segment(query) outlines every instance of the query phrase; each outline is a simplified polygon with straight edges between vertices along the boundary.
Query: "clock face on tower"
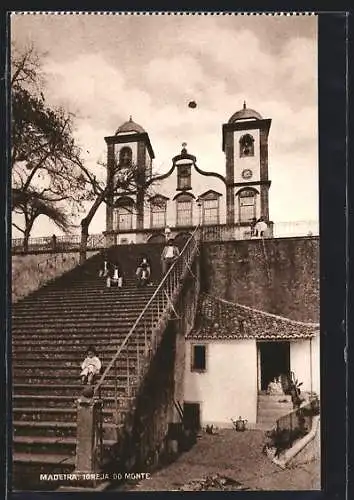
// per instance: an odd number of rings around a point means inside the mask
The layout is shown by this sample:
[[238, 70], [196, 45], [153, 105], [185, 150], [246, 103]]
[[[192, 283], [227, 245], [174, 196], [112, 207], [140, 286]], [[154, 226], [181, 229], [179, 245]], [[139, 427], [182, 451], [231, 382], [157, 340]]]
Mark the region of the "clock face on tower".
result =
[[244, 169], [241, 174], [242, 178], [246, 180], [249, 180], [252, 176], [253, 174], [251, 169]]

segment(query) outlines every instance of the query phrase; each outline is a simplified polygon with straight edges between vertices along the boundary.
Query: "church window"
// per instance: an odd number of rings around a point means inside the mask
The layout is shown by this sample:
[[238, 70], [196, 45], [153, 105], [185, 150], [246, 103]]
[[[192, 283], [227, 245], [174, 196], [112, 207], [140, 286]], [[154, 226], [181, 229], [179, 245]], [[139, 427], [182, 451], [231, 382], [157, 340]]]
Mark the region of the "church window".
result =
[[212, 199], [206, 199], [202, 201], [203, 211], [203, 224], [218, 224], [219, 222], [219, 198], [216, 198]]
[[191, 371], [206, 371], [206, 345], [192, 345], [192, 348]]
[[166, 227], [166, 210], [167, 202], [165, 198], [160, 196], [156, 196], [150, 201], [151, 213], [151, 227], [157, 228], [158, 227]]
[[240, 151], [240, 157], [243, 157], [254, 156], [254, 139], [250, 134], [246, 134], [241, 137], [239, 141]]
[[192, 207], [193, 207], [192, 203], [193, 199], [191, 195], [180, 195], [176, 200], [177, 205], [177, 209], [176, 226], [191, 226], [193, 222], [192, 217]]
[[113, 213], [113, 225], [115, 230], [122, 231], [129, 230], [133, 229], [133, 217], [134, 205], [133, 201], [129, 198], [121, 198], [116, 202], [116, 206]]
[[132, 151], [130, 147], [126, 147], [126, 146], [122, 148], [119, 153], [119, 163], [120, 167], [126, 167], [131, 166], [132, 162]]
[[178, 168], [177, 175], [177, 189], [180, 190], [184, 190], [191, 189], [191, 169], [190, 165], [181, 165], [176, 168]]
[[238, 195], [239, 201], [239, 222], [245, 222], [249, 223], [256, 215], [256, 191], [251, 189], [246, 189], [241, 191]]

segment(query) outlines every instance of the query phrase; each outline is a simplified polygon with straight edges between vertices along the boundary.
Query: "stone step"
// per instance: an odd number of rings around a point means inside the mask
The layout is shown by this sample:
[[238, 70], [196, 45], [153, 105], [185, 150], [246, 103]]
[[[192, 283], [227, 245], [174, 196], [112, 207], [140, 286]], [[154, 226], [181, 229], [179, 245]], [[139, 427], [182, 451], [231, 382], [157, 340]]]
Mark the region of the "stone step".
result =
[[[46, 290], [54, 291], [61, 290], [75, 291], [77, 289], [82, 289], [86, 288], [90, 291], [94, 289], [106, 288], [106, 278], [100, 278], [95, 275], [89, 275], [82, 276], [74, 281], [68, 281], [64, 283], [57, 282], [59, 283], [52, 282], [46, 286]], [[143, 291], [147, 289], [152, 287], [151, 285], [142, 287], [137, 286], [137, 282], [135, 277], [128, 277], [123, 275], [123, 285], [122, 289], [132, 290], [135, 289]], [[152, 282], [156, 284], [152, 286], [155, 286], [159, 283], [160, 277], [156, 275], [152, 277]]]
[[[48, 463], [37, 460], [35, 461], [31, 461], [24, 458], [18, 459], [12, 465], [12, 491], [21, 493], [21, 496], [25, 496], [25, 492], [31, 491], [42, 492], [56, 491], [61, 486], [67, 484], [67, 481], [58, 480], [56, 477], [53, 481], [45, 480], [40, 480], [41, 474], [73, 474], [75, 467], [75, 463]], [[32, 454], [21, 453], [21, 457], [25, 457], [27, 455], [32, 459]]]
[[[39, 359], [37, 358], [33, 360], [23, 359], [18, 359], [16, 358], [12, 360], [12, 368], [17, 368], [33, 370], [46, 370], [50, 371], [57, 370], [64, 370], [68, 369], [77, 371], [81, 371], [81, 365], [82, 359], [66, 360], [55, 358], [49, 356]], [[127, 370], [127, 366], [133, 366], [133, 363], [136, 363], [136, 359], [132, 357], [129, 361], [126, 357], [122, 357], [117, 364], [117, 370]], [[102, 374], [105, 367], [113, 357], [110, 356], [106, 358], [100, 355], [100, 357], [102, 364], [102, 368], [101, 372]]]
[[274, 418], [276, 419], [282, 416], [286, 415], [292, 411], [292, 408], [288, 409], [280, 410], [267, 410], [259, 409], [258, 412], [258, 417], [261, 418]]
[[[77, 401], [78, 395], [69, 395], [41, 394], [42, 395], [34, 394], [14, 394], [12, 398], [13, 406], [17, 408], [28, 407], [35, 408], [44, 406], [51, 407], [70, 408], [77, 407]], [[131, 397], [117, 395], [117, 401], [118, 407], [124, 407], [134, 399]], [[106, 408], [115, 408], [115, 396], [104, 396], [104, 404]]]
[[[64, 293], [61, 297], [48, 295], [39, 296], [35, 299], [27, 299], [20, 303], [14, 304], [13, 313], [22, 314], [34, 308], [40, 308], [44, 303], [49, 310], [57, 307], [62, 309], [65, 307], [76, 311], [80, 309], [87, 310], [111, 307], [119, 307], [126, 304], [132, 307], [136, 304], [145, 304], [150, 300], [153, 294], [137, 295], [133, 293], [128, 295], [120, 291], [107, 289], [107, 291], [103, 290], [96, 292], [94, 295], [86, 297], [85, 291], [74, 297]], [[163, 294], [158, 292], [155, 296]]]
[[13, 420], [13, 432], [14, 436], [21, 435], [26, 436], [41, 436], [64, 437], [69, 436], [76, 437], [76, 422], [70, 421], [72, 422], [34, 421], [19, 421]]
[[[14, 436], [13, 443], [13, 451], [15, 454], [20, 453], [40, 455], [45, 454], [46, 456], [63, 455], [67, 458], [69, 456], [75, 456], [76, 452], [76, 447], [77, 441], [75, 437], [35, 436]], [[115, 440], [103, 440], [103, 448], [107, 450], [108, 449], [115, 444]]]
[[[79, 374], [69, 374], [65, 373], [61, 374], [44, 374], [44, 375], [32, 373], [32, 374], [24, 372], [20, 373], [15, 372], [13, 375], [13, 381], [17, 384], [29, 383], [35, 385], [41, 383], [50, 384], [55, 384], [59, 382], [64, 385], [72, 383], [77, 380], [81, 380]], [[113, 372], [109, 372], [107, 375], [105, 380], [109, 382], [110, 381], [117, 380], [118, 384], [127, 383], [127, 374], [120, 374], [119, 373], [117, 377]], [[130, 375], [132, 376], [132, 372]]]
[[[134, 320], [141, 311], [137, 306], [136, 309], [128, 308], [125, 304], [120, 310], [115, 308], [111, 311], [107, 311], [106, 308], [96, 311], [89, 309], [85, 311], [80, 310], [76, 311], [70, 310], [61, 311], [60, 319], [60, 323], [71, 322], [75, 319], [77, 321], [90, 321], [94, 323], [102, 321], [118, 322], [123, 321]], [[30, 323], [36, 324], [43, 324], [44, 321], [46, 324], [57, 323], [59, 319], [46, 312], [40, 311], [36, 311], [36, 314], [30, 317], [24, 314], [20, 315], [12, 314], [12, 321], [13, 325], [17, 326]]]
[[[35, 436], [56, 437], [71, 437], [76, 438], [77, 427], [76, 422], [72, 421], [71, 422], [63, 421], [54, 422], [52, 421], [15, 421], [13, 423], [13, 436], [30, 436], [34, 438]], [[103, 439], [114, 440], [116, 439], [116, 429], [121, 427], [120, 424], [117, 428], [116, 424], [110, 423], [103, 423]]]
[[45, 293], [27, 297], [20, 302], [16, 304], [16, 309], [20, 309], [24, 306], [30, 304], [34, 304], [50, 302], [54, 303], [58, 302], [69, 302], [71, 299], [74, 303], [83, 299], [84, 297], [86, 302], [94, 302], [96, 299], [101, 300], [111, 298], [112, 301], [125, 299], [129, 302], [133, 301], [135, 297], [140, 300], [145, 300], [150, 298], [158, 287], [135, 288], [127, 289], [114, 287], [105, 287], [95, 290], [96, 289], [89, 290], [84, 287], [75, 290], [65, 289], [49, 290]]
[[81, 305], [86, 307], [91, 305], [102, 306], [126, 303], [131, 305], [136, 302], [145, 303], [149, 301], [153, 294], [151, 293], [137, 296], [134, 292], [128, 295], [120, 290], [109, 289], [98, 291], [90, 296], [86, 295], [85, 291], [74, 296], [64, 293], [60, 296], [55, 296], [51, 294], [40, 296], [35, 299], [27, 299], [22, 303], [15, 303], [16, 312], [26, 310], [29, 308], [45, 305], [49, 308], [59, 306], [63, 306], [72, 304], [73, 307]]
[[[60, 328], [60, 325], [56, 326], [48, 327], [45, 326], [35, 330], [36, 333], [29, 334], [30, 329], [23, 328], [15, 328], [13, 331], [13, 336], [15, 336], [14, 345], [16, 345], [21, 341], [25, 340], [33, 342], [37, 340], [40, 342], [46, 340], [52, 343], [54, 338], [58, 341], [62, 340], [64, 341], [75, 340], [82, 341], [83, 345], [96, 342], [96, 340], [118, 342], [124, 339], [134, 324], [134, 322], [123, 325], [105, 325], [100, 327], [97, 325], [91, 329], [90, 329], [89, 325], [78, 325], [74, 328], [69, 326]], [[144, 330], [144, 323], [139, 323], [135, 328], [135, 334], [142, 334]], [[147, 325], [146, 328], [151, 328], [151, 325]]]
[[287, 401], [291, 402], [291, 396], [289, 395], [275, 395], [259, 394], [258, 397], [258, 401], [259, 403], [263, 402], [272, 401], [278, 402], [282, 401], [282, 402], [286, 400]]
[[[46, 379], [52, 378], [61, 380], [75, 378], [80, 379], [81, 366], [71, 367], [65, 367], [61, 369], [57, 367], [49, 365], [39, 366], [27, 366], [15, 365], [12, 369], [12, 374], [15, 379], [19, 377], [27, 376], [30, 378], [34, 376], [36, 377], [41, 376]], [[133, 360], [128, 366], [128, 364], [124, 367], [117, 363], [117, 368], [112, 368], [107, 374], [107, 378], [113, 378], [113, 375], [124, 380], [130, 372], [130, 376], [138, 371]]]
[[[93, 285], [98, 284], [105, 284], [106, 278], [98, 276], [98, 274], [94, 271], [88, 271], [84, 274], [82, 273], [74, 278], [64, 281], [55, 283], [54, 281], [49, 285], [48, 283], [48, 288], [54, 289], [57, 288], [64, 288], [65, 285], [70, 289], [83, 284]], [[135, 287], [136, 285], [136, 280], [135, 273], [130, 277], [131, 272], [126, 273], [122, 273], [123, 278], [123, 282], [127, 285]], [[156, 272], [152, 277], [152, 281], [155, 276], [155, 280], [159, 278]]]
[[[28, 343], [28, 351], [30, 351], [34, 348], [43, 347], [42, 351], [49, 350], [50, 346], [53, 346], [54, 338], [59, 348], [66, 345], [74, 348], [78, 348], [80, 352], [85, 352], [80, 349], [80, 347], [94, 344], [96, 348], [97, 352], [99, 352], [109, 344], [113, 349], [113, 351], [118, 349], [126, 338], [130, 330], [130, 328], [124, 331], [113, 334], [108, 334], [105, 332], [94, 333], [89, 336], [84, 334], [83, 332], [76, 332], [69, 336], [69, 332], [62, 333], [56, 332], [51, 332], [51, 334], [36, 335], [33, 339], [27, 341]], [[140, 331], [134, 331], [136, 337], [132, 338], [129, 338], [129, 346], [131, 351], [137, 350], [139, 345], [141, 349], [145, 346], [144, 333], [140, 328]], [[26, 345], [26, 339], [24, 335], [21, 335], [21, 337], [13, 341], [13, 353], [16, 353], [22, 347]]]
[[[57, 345], [53, 345], [53, 342], [49, 343], [44, 340], [42, 341], [35, 341], [26, 347], [24, 342], [14, 345], [12, 351], [13, 357], [13, 361], [19, 359], [29, 360], [31, 359], [35, 360], [39, 358], [44, 359], [48, 358], [50, 359], [79, 360], [83, 361], [86, 351], [86, 345], [84, 346], [78, 342], [70, 343], [66, 342], [62, 342]], [[111, 360], [122, 342], [122, 340], [115, 340], [108, 342], [103, 338], [101, 342], [99, 339], [95, 339], [96, 346], [98, 349], [98, 345], [104, 345], [104, 353], [99, 353], [101, 358]], [[128, 346], [121, 351], [120, 357], [122, 359], [128, 355], [136, 354], [138, 345], [142, 350], [145, 345], [145, 340], [139, 336], [139, 342], [129, 340]]]
[[156, 286], [151, 286], [144, 288], [138, 288], [134, 287], [130, 288], [119, 288], [115, 286], [109, 287], [101, 286], [100, 288], [87, 290], [85, 287], [73, 289], [59, 288], [45, 291], [45, 294], [43, 289], [41, 293], [37, 292], [36, 294], [27, 296], [15, 305], [16, 309], [20, 309], [27, 304], [34, 304], [51, 301], [52, 303], [73, 300], [73, 303], [85, 297], [88, 302], [93, 302], [96, 298], [101, 300], [105, 299], [112, 302], [124, 298], [130, 302], [135, 296], [140, 300], [147, 300], [153, 295], [158, 287]]
[[[133, 325], [133, 322], [130, 328], [126, 327], [121, 330], [110, 328], [96, 329], [93, 331], [87, 330], [78, 330], [77, 332], [65, 331], [62, 333], [53, 329], [49, 329], [41, 334], [32, 333], [27, 332], [27, 336], [23, 333], [16, 332], [12, 342], [14, 348], [22, 346], [26, 340], [29, 346], [41, 345], [50, 347], [55, 341], [59, 345], [66, 343], [69, 345], [74, 344], [80, 347], [87, 347], [91, 344], [96, 344], [96, 342], [101, 344], [106, 343], [114, 347], [119, 346], [126, 337]], [[145, 331], [144, 324], [139, 323], [135, 328], [129, 340], [130, 345], [143, 342]], [[150, 324], [150, 328], [146, 328], [147, 332], [152, 329]]]
[[[77, 416], [77, 406], [71, 408], [67, 407], [66, 408], [54, 407], [39, 407], [35, 408], [31, 407], [19, 407], [21, 408], [14, 407], [12, 411], [13, 417], [17, 422], [21, 421], [34, 422], [44, 421], [59, 422], [76, 422]], [[116, 412], [114, 408], [107, 408], [103, 407], [103, 416], [104, 422], [113, 422], [115, 417]], [[119, 411], [123, 413], [126, 409], [122, 406]]]
[[75, 465], [75, 459], [72, 455], [50, 454], [37, 454], [17, 452], [13, 454], [13, 460], [16, 464], [20, 463], [24, 463], [28, 465], [33, 464], [58, 465], [66, 465], [74, 467]]
[[258, 409], [261, 410], [271, 410], [275, 411], [279, 410], [282, 411], [285, 409], [291, 409], [289, 410], [290, 412], [293, 408], [293, 404], [292, 403], [287, 401], [288, 402], [283, 403], [269, 402], [263, 402], [259, 404], [258, 405]]
[[44, 318], [49, 317], [54, 314], [58, 317], [58, 315], [70, 313], [71, 314], [92, 314], [93, 316], [101, 313], [105, 313], [109, 314], [112, 310], [112, 314], [118, 315], [125, 312], [129, 314], [138, 313], [148, 304], [148, 298], [144, 300], [135, 299], [134, 301], [120, 300], [105, 300], [101, 298], [91, 302], [87, 301], [83, 298], [75, 303], [71, 301], [53, 301], [53, 303], [46, 303], [27, 304], [19, 310], [13, 311], [17, 320], [22, 314], [22, 317], [35, 318], [37, 312]]
[[90, 319], [92, 318], [79, 319], [74, 316], [68, 318], [62, 317], [57, 321], [29, 320], [20, 324], [13, 322], [12, 329], [12, 333], [17, 332], [21, 333], [25, 330], [28, 334], [29, 329], [34, 329], [39, 332], [49, 332], [54, 330], [69, 329], [77, 330], [90, 328], [94, 331], [104, 330], [110, 329], [114, 330], [126, 328], [134, 323], [138, 316], [138, 314], [130, 318], [123, 318], [115, 320], [111, 320], [102, 318]]
[[[55, 383], [49, 385], [45, 383], [39, 383], [35, 385], [28, 383], [19, 383], [15, 382], [13, 385], [13, 393], [16, 398], [17, 395], [28, 396], [32, 396], [34, 392], [38, 396], [64, 396], [77, 398], [81, 395], [83, 388], [82, 384], [76, 382], [64, 385], [63, 384]], [[121, 396], [126, 396], [127, 392], [126, 384], [116, 384], [108, 383], [106, 379], [101, 387], [101, 394], [103, 398], [110, 397], [114, 397], [116, 392]]]

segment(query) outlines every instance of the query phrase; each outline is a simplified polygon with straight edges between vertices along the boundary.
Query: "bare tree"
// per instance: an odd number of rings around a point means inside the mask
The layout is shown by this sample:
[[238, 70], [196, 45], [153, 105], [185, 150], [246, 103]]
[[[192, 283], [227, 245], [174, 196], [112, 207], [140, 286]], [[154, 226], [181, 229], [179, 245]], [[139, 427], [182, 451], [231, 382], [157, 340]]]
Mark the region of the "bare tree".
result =
[[22, 52], [13, 49], [11, 82], [12, 120], [12, 211], [24, 216], [24, 228], [13, 222], [14, 227], [24, 233], [24, 250], [28, 251], [28, 240], [35, 221], [40, 215], [48, 216], [62, 231], [70, 231], [72, 218], [83, 212], [87, 206], [86, 202], [93, 202], [81, 223], [80, 263], [86, 259], [89, 227], [95, 214], [102, 203], [114, 206], [114, 199], [119, 194], [136, 195], [145, 200], [147, 194], [151, 192], [151, 187], [160, 175], [147, 175], [146, 168], [138, 165], [115, 165], [113, 169], [109, 169], [109, 176], [106, 182], [100, 180], [86, 168], [80, 156], [81, 150], [75, 143], [73, 136], [73, 115], [60, 108], [54, 108], [46, 104], [44, 93], [44, 81], [41, 69], [40, 59], [32, 47]]
[[[153, 194], [153, 186], [161, 176], [157, 174], [147, 176], [145, 168], [136, 164], [132, 164], [127, 167], [119, 164], [115, 164], [114, 168], [108, 170], [109, 174], [106, 182], [100, 181], [88, 171], [84, 169], [85, 175], [90, 181], [92, 188], [95, 197], [91, 206], [86, 215], [81, 221], [80, 261], [81, 264], [86, 260], [87, 252], [87, 246], [90, 224], [99, 207], [103, 203], [113, 208], [115, 205], [115, 199], [119, 196], [133, 196], [141, 194], [145, 203], [147, 198]], [[100, 165], [108, 168], [104, 163]]]
[[24, 220], [23, 228], [13, 222], [14, 226], [24, 234], [24, 250], [28, 250], [28, 240], [35, 221], [41, 214], [48, 217], [62, 230], [67, 231], [71, 228], [70, 219], [82, 210], [84, 202], [93, 198], [89, 180], [85, 174], [80, 156], [81, 152], [73, 137], [73, 115], [60, 108], [54, 108], [45, 102], [43, 78], [39, 57], [31, 47], [20, 53], [14, 47], [12, 56], [11, 93], [11, 121], [12, 149], [11, 153], [12, 179], [12, 208], [14, 212], [23, 216]]

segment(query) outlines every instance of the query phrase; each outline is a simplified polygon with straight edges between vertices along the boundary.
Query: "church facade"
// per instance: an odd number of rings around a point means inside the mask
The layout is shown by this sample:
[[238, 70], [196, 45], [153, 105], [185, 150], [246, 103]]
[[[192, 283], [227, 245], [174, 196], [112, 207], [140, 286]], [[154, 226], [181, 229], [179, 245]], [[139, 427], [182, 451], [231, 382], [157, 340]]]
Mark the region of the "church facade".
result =
[[[183, 142], [181, 152], [172, 158], [171, 168], [161, 175], [153, 177], [153, 165], [154, 153], [148, 133], [131, 119], [117, 129], [115, 135], [105, 138], [107, 146], [107, 183], [113, 185], [115, 175], [120, 172], [128, 172], [132, 167], [140, 173], [136, 189], [131, 190], [120, 187], [118, 191], [113, 189], [106, 211], [106, 236], [108, 244], [141, 243], [149, 241], [164, 241], [166, 229], [171, 232], [171, 236], [188, 235], [198, 223], [211, 227], [223, 225], [232, 226], [235, 240], [250, 237], [251, 222], [261, 217], [267, 222], [270, 230], [272, 226], [269, 222], [269, 190], [271, 183], [268, 177], [268, 136], [272, 119], [265, 119], [256, 111], [248, 108], [244, 102], [243, 108], [232, 115], [228, 121], [222, 125], [222, 147], [225, 154], [225, 166], [224, 175], [205, 171], [198, 166], [196, 157], [187, 151], [187, 145]], [[154, 179], [147, 190], [146, 185], [150, 179]]]

